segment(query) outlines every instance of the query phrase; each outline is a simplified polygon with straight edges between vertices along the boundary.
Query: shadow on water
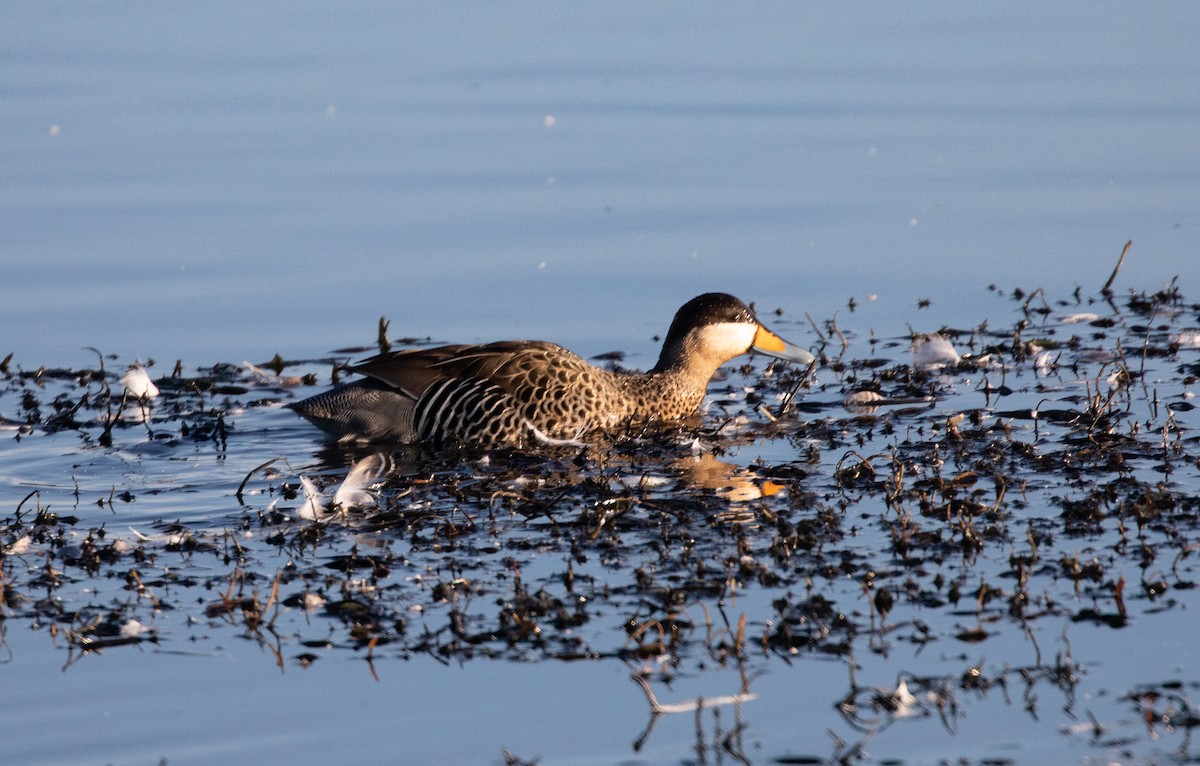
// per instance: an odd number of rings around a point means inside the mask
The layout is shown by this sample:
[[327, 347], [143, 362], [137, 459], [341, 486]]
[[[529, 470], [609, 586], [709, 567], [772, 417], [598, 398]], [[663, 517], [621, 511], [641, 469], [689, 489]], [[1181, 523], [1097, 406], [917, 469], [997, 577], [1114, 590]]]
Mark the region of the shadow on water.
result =
[[[0, 400], [11, 437], [4, 456], [38, 455], [0, 477], [18, 495], [0, 524], [1, 639], [16, 625], [43, 634], [67, 671], [101, 653], [111, 662], [129, 647], [202, 655], [228, 635], [257, 644], [281, 672], [340, 655], [360, 658], [377, 679], [379, 665], [426, 656], [447, 667], [481, 661], [621, 664], [647, 704], [645, 730], [628, 733], [633, 753], [647, 752], [665, 720], [691, 716], [695, 759], [746, 762], [767, 751], [776, 763], [870, 762], [876, 750], [920, 759], [934, 741], [940, 753], [969, 749], [961, 731], [974, 710], [1018, 709], [1026, 726], [1046, 725], [1041, 741], [1064, 737], [1087, 750], [1194, 757], [1190, 737], [1200, 718], [1190, 696], [1200, 677], [1144, 672], [1120, 654], [1167, 626], [1190, 625], [1200, 513], [1191, 388], [1200, 374], [1197, 308], [1172, 287], [1111, 302], [1011, 292], [1013, 323], [865, 341], [832, 321], [816, 326], [824, 364], [814, 378], [787, 366], [744, 364], [714, 386], [702, 426], [539, 454], [321, 446], [280, 407], [312, 384], [314, 363], [280, 363], [272, 375], [231, 365], [154, 377], [157, 396], [136, 397], [111, 358], [88, 370], [24, 370], [5, 359]], [[798, 668], [817, 673], [831, 662], [845, 671], [845, 682], [804, 690], [826, 713], [827, 741], [784, 722], [776, 679]], [[200, 518], [125, 523], [126, 509], [180, 492], [212, 511]], [[200, 465], [211, 474], [182, 489], [151, 477]], [[114, 453], [139, 455], [120, 469], [80, 471], [88, 459]], [[44, 479], [63, 470], [61, 453], [73, 462], [72, 484]], [[920, 730], [921, 745], [898, 733]]]

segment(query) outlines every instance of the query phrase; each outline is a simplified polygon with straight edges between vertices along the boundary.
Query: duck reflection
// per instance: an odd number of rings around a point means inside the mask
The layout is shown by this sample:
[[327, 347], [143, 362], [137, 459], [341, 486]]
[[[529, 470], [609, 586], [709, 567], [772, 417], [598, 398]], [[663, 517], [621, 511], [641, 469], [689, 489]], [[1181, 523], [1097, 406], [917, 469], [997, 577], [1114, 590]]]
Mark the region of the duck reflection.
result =
[[[329, 445], [315, 455], [320, 463], [313, 472], [345, 474], [339, 482], [334, 476], [326, 476], [319, 489], [310, 481], [304, 481], [308, 504], [319, 510], [311, 518], [324, 518], [333, 513], [356, 509], [365, 510], [376, 506], [382, 485], [398, 479], [402, 486], [406, 477], [420, 483], [432, 476], [460, 474], [464, 468], [474, 477], [513, 482], [515, 486], [526, 487], [537, 477], [536, 486], [556, 485], [560, 489], [587, 481], [595, 481], [595, 477], [580, 461], [583, 456], [571, 461], [506, 452], [502, 455], [486, 453], [466, 457], [461, 454], [434, 453], [419, 447], [402, 447], [387, 451], [348, 448], [344, 445]], [[654, 496], [660, 492], [709, 494], [725, 502], [715, 513], [719, 520], [729, 524], [745, 524], [757, 521], [760, 507], [754, 502], [781, 492], [785, 486], [761, 478], [744, 467], [722, 460], [708, 452], [668, 460], [644, 473], [634, 471], [614, 483], [628, 492], [636, 486]]]
[[734, 503], [749, 502], [780, 493], [785, 487], [768, 480], [756, 479], [752, 473], [740, 466], [720, 460], [709, 452], [676, 461], [672, 466], [680, 472], [682, 481], [692, 487], [713, 491], [717, 496]]

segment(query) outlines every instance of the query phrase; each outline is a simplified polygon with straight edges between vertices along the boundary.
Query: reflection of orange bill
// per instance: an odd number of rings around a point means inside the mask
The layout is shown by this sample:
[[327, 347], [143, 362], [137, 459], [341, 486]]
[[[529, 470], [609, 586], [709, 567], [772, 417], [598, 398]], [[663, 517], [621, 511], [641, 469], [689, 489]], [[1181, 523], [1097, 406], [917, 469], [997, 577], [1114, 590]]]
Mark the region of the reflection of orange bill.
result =
[[769, 480], [764, 480], [761, 485], [761, 489], [763, 496], [772, 496], [784, 490], [787, 487]]

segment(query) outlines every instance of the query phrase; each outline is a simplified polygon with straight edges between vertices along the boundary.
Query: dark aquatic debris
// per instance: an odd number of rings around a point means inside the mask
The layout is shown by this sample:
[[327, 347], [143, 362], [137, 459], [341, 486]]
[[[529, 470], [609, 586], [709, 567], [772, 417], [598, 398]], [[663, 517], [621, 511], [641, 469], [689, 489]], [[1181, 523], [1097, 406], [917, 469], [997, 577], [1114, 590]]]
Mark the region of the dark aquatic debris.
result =
[[[1115, 661], [1094, 649], [1112, 637], [1157, 652], [1162, 631], [1196, 613], [1200, 536], [1200, 441], [1194, 404], [1200, 359], [1187, 334], [1200, 324], [1200, 310], [1174, 282], [1159, 290], [1106, 299], [993, 289], [996, 306], [974, 326], [930, 328], [960, 359], [940, 367], [916, 363], [909, 333], [816, 322], [823, 365], [808, 371], [792, 366], [727, 365], [698, 422], [674, 429], [632, 432], [609, 444], [538, 451], [324, 446], [319, 453], [280, 407], [326, 381], [332, 360], [165, 370], [148, 359], [143, 368], [159, 395], [132, 396], [120, 382], [131, 365], [105, 356], [85, 370], [28, 369], [10, 359], [0, 371], [0, 437], [7, 437], [0, 483], [11, 490], [0, 526], [0, 654], [5, 630], [35, 630], [69, 667], [143, 651], [207, 653], [236, 639], [252, 642], [279, 672], [303, 672], [322, 657], [354, 658], [352, 673], [422, 655], [449, 664], [479, 660], [622, 663], [648, 701], [646, 730], [626, 735], [640, 745], [653, 741], [678, 709], [697, 719], [697, 753], [714, 762], [750, 750], [757, 679], [785, 664], [843, 671], [841, 685], [802, 690], [820, 696], [841, 723], [827, 753], [779, 758], [856, 759], [893, 727], [924, 720], [953, 733], [981, 705], [1010, 705], [1033, 726], [1048, 718], [1088, 749], [1097, 730], [1139, 749], [1146, 736], [1189, 751], [1197, 676], [1181, 661], [1180, 679], [1141, 677], [1136, 663], [1119, 663], [1133, 683], [1096, 686]], [[204, 511], [179, 522], [179, 508]]]

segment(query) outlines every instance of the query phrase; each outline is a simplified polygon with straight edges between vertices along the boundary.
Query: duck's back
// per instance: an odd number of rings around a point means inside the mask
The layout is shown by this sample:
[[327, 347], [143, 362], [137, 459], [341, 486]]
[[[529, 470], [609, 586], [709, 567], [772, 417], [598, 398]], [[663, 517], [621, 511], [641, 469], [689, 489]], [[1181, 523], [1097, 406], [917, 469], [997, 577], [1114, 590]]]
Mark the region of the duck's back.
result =
[[594, 429], [607, 427], [629, 417], [631, 408], [613, 373], [597, 368], [556, 344], [536, 341], [508, 341], [481, 345], [459, 345], [382, 354], [350, 368], [367, 376], [367, 380], [343, 386], [295, 405], [296, 409], [326, 430], [344, 436], [376, 440], [456, 442], [482, 446], [519, 445], [538, 440], [573, 440]]

